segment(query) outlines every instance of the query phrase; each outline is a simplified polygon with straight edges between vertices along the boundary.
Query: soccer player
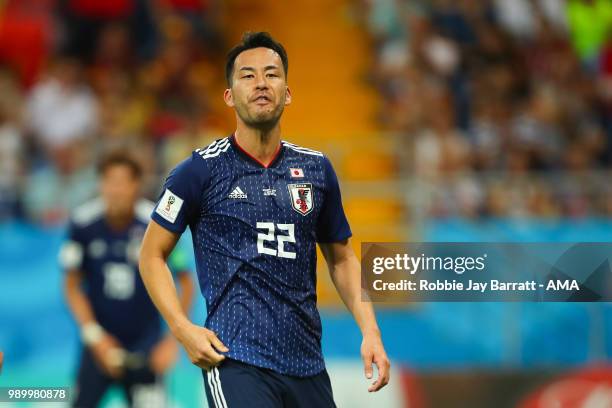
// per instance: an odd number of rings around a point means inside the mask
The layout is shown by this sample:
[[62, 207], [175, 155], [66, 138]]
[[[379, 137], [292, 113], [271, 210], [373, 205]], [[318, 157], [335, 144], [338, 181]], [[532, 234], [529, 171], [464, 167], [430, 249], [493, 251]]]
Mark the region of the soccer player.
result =
[[[377, 366], [378, 376], [368, 391], [377, 391], [389, 381], [389, 365], [371, 303], [362, 300], [360, 266], [349, 242], [351, 232], [343, 210], [337, 178], [328, 158], [322, 153], [281, 140], [280, 117], [292, 96], [287, 84], [287, 56], [284, 48], [267, 33], [245, 33], [241, 43], [229, 52], [226, 65], [227, 88], [224, 93], [225, 104], [234, 109], [237, 124], [234, 134], [195, 151], [170, 173], [145, 235], [140, 260], [140, 271], [148, 291], [173, 333], [186, 350], [192, 362], [203, 368], [206, 394], [210, 407], [335, 407], [332, 390], [321, 352], [321, 324], [316, 305], [316, 243], [320, 246], [328, 264], [332, 279], [342, 299], [353, 315], [363, 335], [361, 351], [367, 378], [373, 378], [372, 362]], [[192, 232], [199, 282], [206, 301], [208, 313], [204, 328], [190, 322], [180, 306], [165, 259], [188, 225]]]
[[[70, 309], [80, 327], [82, 340], [85, 346], [82, 352], [76, 387], [75, 407], [96, 407], [110, 385], [117, 382], [124, 389], [131, 407], [162, 407], [166, 405], [160, 377], [175, 361], [178, 347], [171, 334], [164, 335], [159, 314], [149, 297], [138, 273], [138, 254], [144, 232], [154, 204], [139, 197], [142, 170], [138, 162], [127, 153], [117, 151], [106, 156], [99, 165], [101, 197], [78, 208], [70, 221], [68, 239], [61, 250], [60, 259], [65, 269], [65, 296]], [[181, 290], [180, 306], [183, 311], [189, 310], [194, 286], [184, 267], [178, 274]]]

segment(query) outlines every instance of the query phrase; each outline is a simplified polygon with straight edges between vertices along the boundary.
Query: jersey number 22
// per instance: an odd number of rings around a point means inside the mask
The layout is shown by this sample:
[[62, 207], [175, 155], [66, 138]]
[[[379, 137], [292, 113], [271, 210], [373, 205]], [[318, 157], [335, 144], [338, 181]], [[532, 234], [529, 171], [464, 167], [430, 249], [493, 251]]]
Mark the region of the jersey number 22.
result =
[[[257, 238], [257, 245], [258, 253], [281, 257], [281, 258], [296, 259], [296, 252], [285, 251], [285, 242], [295, 243], [295, 231], [294, 224], [275, 224], [271, 222], [257, 222], [257, 230], [264, 229], [267, 231], [258, 233]], [[276, 242], [276, 249], [265, 245], [266, 242], [271, 242], [271, 247]], [[283, 233], [276, 234], [276, 230]]]

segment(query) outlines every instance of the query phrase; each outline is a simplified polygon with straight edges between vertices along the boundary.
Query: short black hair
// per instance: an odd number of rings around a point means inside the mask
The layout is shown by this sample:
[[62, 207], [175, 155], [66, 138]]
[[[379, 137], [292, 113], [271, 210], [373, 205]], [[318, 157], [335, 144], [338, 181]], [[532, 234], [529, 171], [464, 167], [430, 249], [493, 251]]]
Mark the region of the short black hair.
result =
[[98, 164], [98, 173], [101, 177], [111, 167], [119, 165], [128, 167], [135, 179], [141, 179], [143, 174], [143, 169], [139, 161], [127, 150], [115, 150], [104, 154]]
[[268, 48], [276, 52], [280, 56], [286, 77], [288, 73], [288, 59], [286, 51], [282, 44], [273, 39], [271, 35], [267, 32], [245, 32], [243, 35], [240, 43], [232, 48], [227, 55], [225, 71], [226, 79], [228, 86], [232, 86], [232, 76], [235, 60], [240, 53], [247, 50], [261, 47]]

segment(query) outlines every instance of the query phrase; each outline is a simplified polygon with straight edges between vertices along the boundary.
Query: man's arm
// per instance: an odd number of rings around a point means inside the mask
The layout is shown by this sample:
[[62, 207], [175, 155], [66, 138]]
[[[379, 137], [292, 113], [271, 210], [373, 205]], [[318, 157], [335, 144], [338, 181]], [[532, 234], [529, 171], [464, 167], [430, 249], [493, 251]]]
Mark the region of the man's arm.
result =
[[211, 330], [193, 324], [189, 320], [178, 296], [171, 273], [167, 265], [167, 258], [179, 239], [179, 235], [170, 232], [153, 221], [151, 221], [145, 233], [140, 254], [139, 265], [140, 273], [146, 288], [152, 300], [168, 325], [172, 333], [185, 349], [191, 360], [195, 365], [207, 369], [221, 362], [225, 357], [217, 352], [225, 352], [229, 351]]
[[190, 311], [193, 303], [194, 287], [193, 281], [188, 271], [182, 271], [177, 275], [178, 282], [180, 289], [180, 297], [179, 301], [184, 311]]
[[73, 316], [80, 327], [93, 323], [97, 324], [91, 306], [87, 298], [81, 288], [83, 277], [82, 271], [72, 269], [67, 271], [66, 270], [64, 282], [64, 293], [68, 304]]
[[[173, 335], [168, 332], [153, 348], [150, 357], [150, 365], [153, 371], [158, 374], [163, 374], [173, 365], [176, 360], [178, 351], [176, 341]], [[177, 276], [179, 291], [179, 302], [183, 310], [187, 312], [191, 309], [194, 290], [193, 282], [188, 271], [180, 271]]]
[[372, 363], [376, 364], [378, 371], [378, 377], [369, 388], [368, 391], [373, 392], [378, 391], [388, 383], [390, 375], [390, 364], [382, 343], [380, 331], [378, 327], [371, 302], [362, 300], [360, 264], [348, 240], [340, 242], [319, 244], [327, 263], [332, 280], [341, 298], [354, 317], [362, 333], [363, 339], [361, 349], [361, 355], [364, 362], [366, 378], [372, 378]]
[[111, 335], [103, 330], [97, 322], [89, 301], [82, 289], [82, 284], [83, 276], [82, 272], [76, 269], [70, 269], [65, 273], [64, 288], [64, 294], [70, 310], [78, 324], [80, 328], [82, 340], [90, 349], [96, 360], [105, 372], [112, 377], [117, 378], [121, 376], [122, 372], [120, 361], [115, 357], [121, 349], [120, 342]]

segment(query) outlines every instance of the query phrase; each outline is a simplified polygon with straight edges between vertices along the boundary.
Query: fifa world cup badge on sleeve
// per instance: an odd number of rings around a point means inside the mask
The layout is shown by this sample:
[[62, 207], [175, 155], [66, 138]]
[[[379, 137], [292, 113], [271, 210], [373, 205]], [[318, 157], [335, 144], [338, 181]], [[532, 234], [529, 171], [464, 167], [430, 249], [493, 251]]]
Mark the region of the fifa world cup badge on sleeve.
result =
[[175, 222], [181, 208], [183, 204], [183, 199], [182, 199], [168, 189], [166, 189], [164, 194], [158, 204], [155, 212], [166, 220], [172, 223]]

